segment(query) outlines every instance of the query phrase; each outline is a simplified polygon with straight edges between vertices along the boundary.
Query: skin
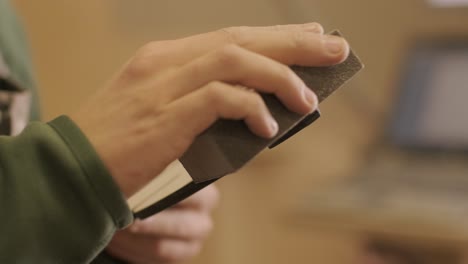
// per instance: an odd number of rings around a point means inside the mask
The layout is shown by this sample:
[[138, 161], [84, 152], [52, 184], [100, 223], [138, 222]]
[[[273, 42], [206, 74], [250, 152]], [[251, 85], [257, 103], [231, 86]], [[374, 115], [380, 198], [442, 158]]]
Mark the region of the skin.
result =
[[[105, 86], [101, 89], [78, 111], [71, 117], [88, 137], [125, 196], [129, 197], [162, 171], [167, 165], [181, 156], [197, 136], [219, 118], [243, 120], [253, 133], [261, 137], [273, 137], [277, 131], [277, 125], [257, 92], [274, 93], [289, 110], [302, 114], [310, 113], [317, 108], [317, 97], [287, 65], [322, 66], [338, 64], [345, 60], [349, 52], [349, 47], [346, 41], [340, 37], [323, 35], [323, 29], [317, 22], [308, 24], [265, 27], [243, 27], [229, 28], [177, 40], [151, 42], [142, 47]], [[144, 263], [163, 263], [181, 260], [173, 255], [190, 257], [198, 251], [200, 243], [192, 246], [182, 247], [178, 241], [193, 241], [195, 236], [201, 242], [206, 232], [197, 230], [197, 224], [186, 234], [178, 229], [174, 234], [159, 227], [162, 221], [177, 223], [184, 227], [196, 221], [204, 222], [212, 207], [203, 205], [212, 202], [207, 199], [193, 208], [182, 205], [142, 222], [137, 222], [130, 228], [118, 233], [109, 250], [114, 253], [128, 251], [121, 256], [130, 261], [139, 262], [143, 259], [135, 259], [131, 249], [139, 248], [144, 256]], [[161, 252], [177, 252], [160, 258]], [[120, 250], [113, 250], [112, 245], [121, 245]], [[114, 241], [128, 239], [128, 243], [118, 243]], [[188, 216], [179, 216], [189, 212], [193, 213]], [[153, 246], [164, 242], [165, 246]], [[199, 228], [205, 230], [204, 223]], [[178, 237], [171, 240], [165, 237]], [[246, 86], [250, 89], [239, 89]]]
[[107, 252], [115, 257], [135, 263], [176, 263], [184, 261], [198, 254], [202, 248], [204, 241], [211, 231], [213, 227], [213, 222], [210, 214], [217, 204], [219, 199], [219, 195], [218, 191], [214, 185], [210, 185], [177, 205], [142, 221], [138, 220], [129, 228], [116, 233], [113, 239], [107, 248]]

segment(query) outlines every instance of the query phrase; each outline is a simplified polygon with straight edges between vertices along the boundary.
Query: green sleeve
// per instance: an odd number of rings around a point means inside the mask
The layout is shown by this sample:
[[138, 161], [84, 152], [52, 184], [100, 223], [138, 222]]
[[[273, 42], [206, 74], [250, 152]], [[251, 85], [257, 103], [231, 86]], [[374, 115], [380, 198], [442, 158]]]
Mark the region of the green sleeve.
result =
[[115, 258], [111, 256], [105, 251], [103, 251], [90, 263], [93, 264], [128, 264], [128, 262]]
[[122, 194], [88, 141], [78, 128], [69, 118], [62, 116], [47, 124], [36, 122], [31, 123], [18, 137], [0, 137], [0, 207], [2, 211], [0, 221], [0, 263], [88, 263], [100, 253], [110, 240], [117, 229], [125, 227], [133, 221], [132, 215]]

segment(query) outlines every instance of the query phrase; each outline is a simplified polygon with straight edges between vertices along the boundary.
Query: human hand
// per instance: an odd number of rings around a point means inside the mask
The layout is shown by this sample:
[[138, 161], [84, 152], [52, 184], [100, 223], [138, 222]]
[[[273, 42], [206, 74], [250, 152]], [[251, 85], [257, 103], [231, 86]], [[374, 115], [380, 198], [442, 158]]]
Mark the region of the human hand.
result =
[[287, 65], [321, 66], [337, 64], [345, 60], [350, 49], [344, 39], [336, 36], [324, 36], [322, 27], [316, 23], [311, 24], [252, 28], [248, 27], [229, 28], [178, 40], [152, 42], [142, 47], [114, 78], [77, 112], [71, 117], [87, 136], [125, 196], [129, 197], [162, 171], [167, 165], [181, 156], [197, 136], [219, 118], [244, 120], [253, 133], [263, 137], [273, 137], [278, 129], [276, 124], [258, 93], [236, 87], [238, 85], [248, 87], [260, 92], [275, 94], [289, 110], [305, 115], [316, 108], [317, 100], [315, 95]]
[[126, 229], [117, 232], [107, 248], [108, 253], [117, 258], [131, 263], [146, 264], [155, 264], [172, 263], [187, 260], [199, 253], [205, 239], [210, 232], [213, 225], [211, 217], [211, 212], [215, 207], [219, 199], [219, 194], [215, 185], [211, 185], [176, 205], [144, 220], [137, 220], [133, 225]]

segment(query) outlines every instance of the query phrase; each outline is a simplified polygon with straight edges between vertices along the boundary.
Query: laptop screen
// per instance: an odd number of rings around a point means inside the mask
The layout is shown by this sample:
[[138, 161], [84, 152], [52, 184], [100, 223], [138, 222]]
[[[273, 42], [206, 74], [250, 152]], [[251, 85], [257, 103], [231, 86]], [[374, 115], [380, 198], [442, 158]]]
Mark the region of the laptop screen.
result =
[[400, 96], [397, 100], [395, 115], [390, 128], [390, 138], [393, 144], [403, 147], [446, 150], [468, 150], [468, 39], [437, 41], [430, 41], [422, 42], [411, 49], [404, 67]]

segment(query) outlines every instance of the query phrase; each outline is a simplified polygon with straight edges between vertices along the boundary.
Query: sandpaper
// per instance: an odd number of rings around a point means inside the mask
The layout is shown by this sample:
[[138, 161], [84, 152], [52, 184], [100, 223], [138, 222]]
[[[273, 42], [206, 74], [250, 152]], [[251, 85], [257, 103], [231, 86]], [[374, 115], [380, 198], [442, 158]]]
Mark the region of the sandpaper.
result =
[[[199, 136], [180, 159], [181, 162], [196, 183], [212, 180], [233, 172], [244, 165], [262, 150], [281, 141], [284, 135], [289, 131], [295, 131], [294, 127], [305, 128], [301, 121], [305, 119], [309, 124], [318, 118], [318, 112], [312, 114], [308, 121], [306, 116], [289, 111], [273, 94], [260, 94], [279, 126], [278, 135], [270, 139], [262, 138], [252, 133], [243, 121], [233, 120], [219, 120]], [[342, 64], [326, 67], [315, 67], [291, 66], [292, 70], [315, 92], [320, 102], [326, 98], [362, 69], [363, 65], [352, 50], [349, 56]], [[331, 34], [340, 35], [337, 31]]]

